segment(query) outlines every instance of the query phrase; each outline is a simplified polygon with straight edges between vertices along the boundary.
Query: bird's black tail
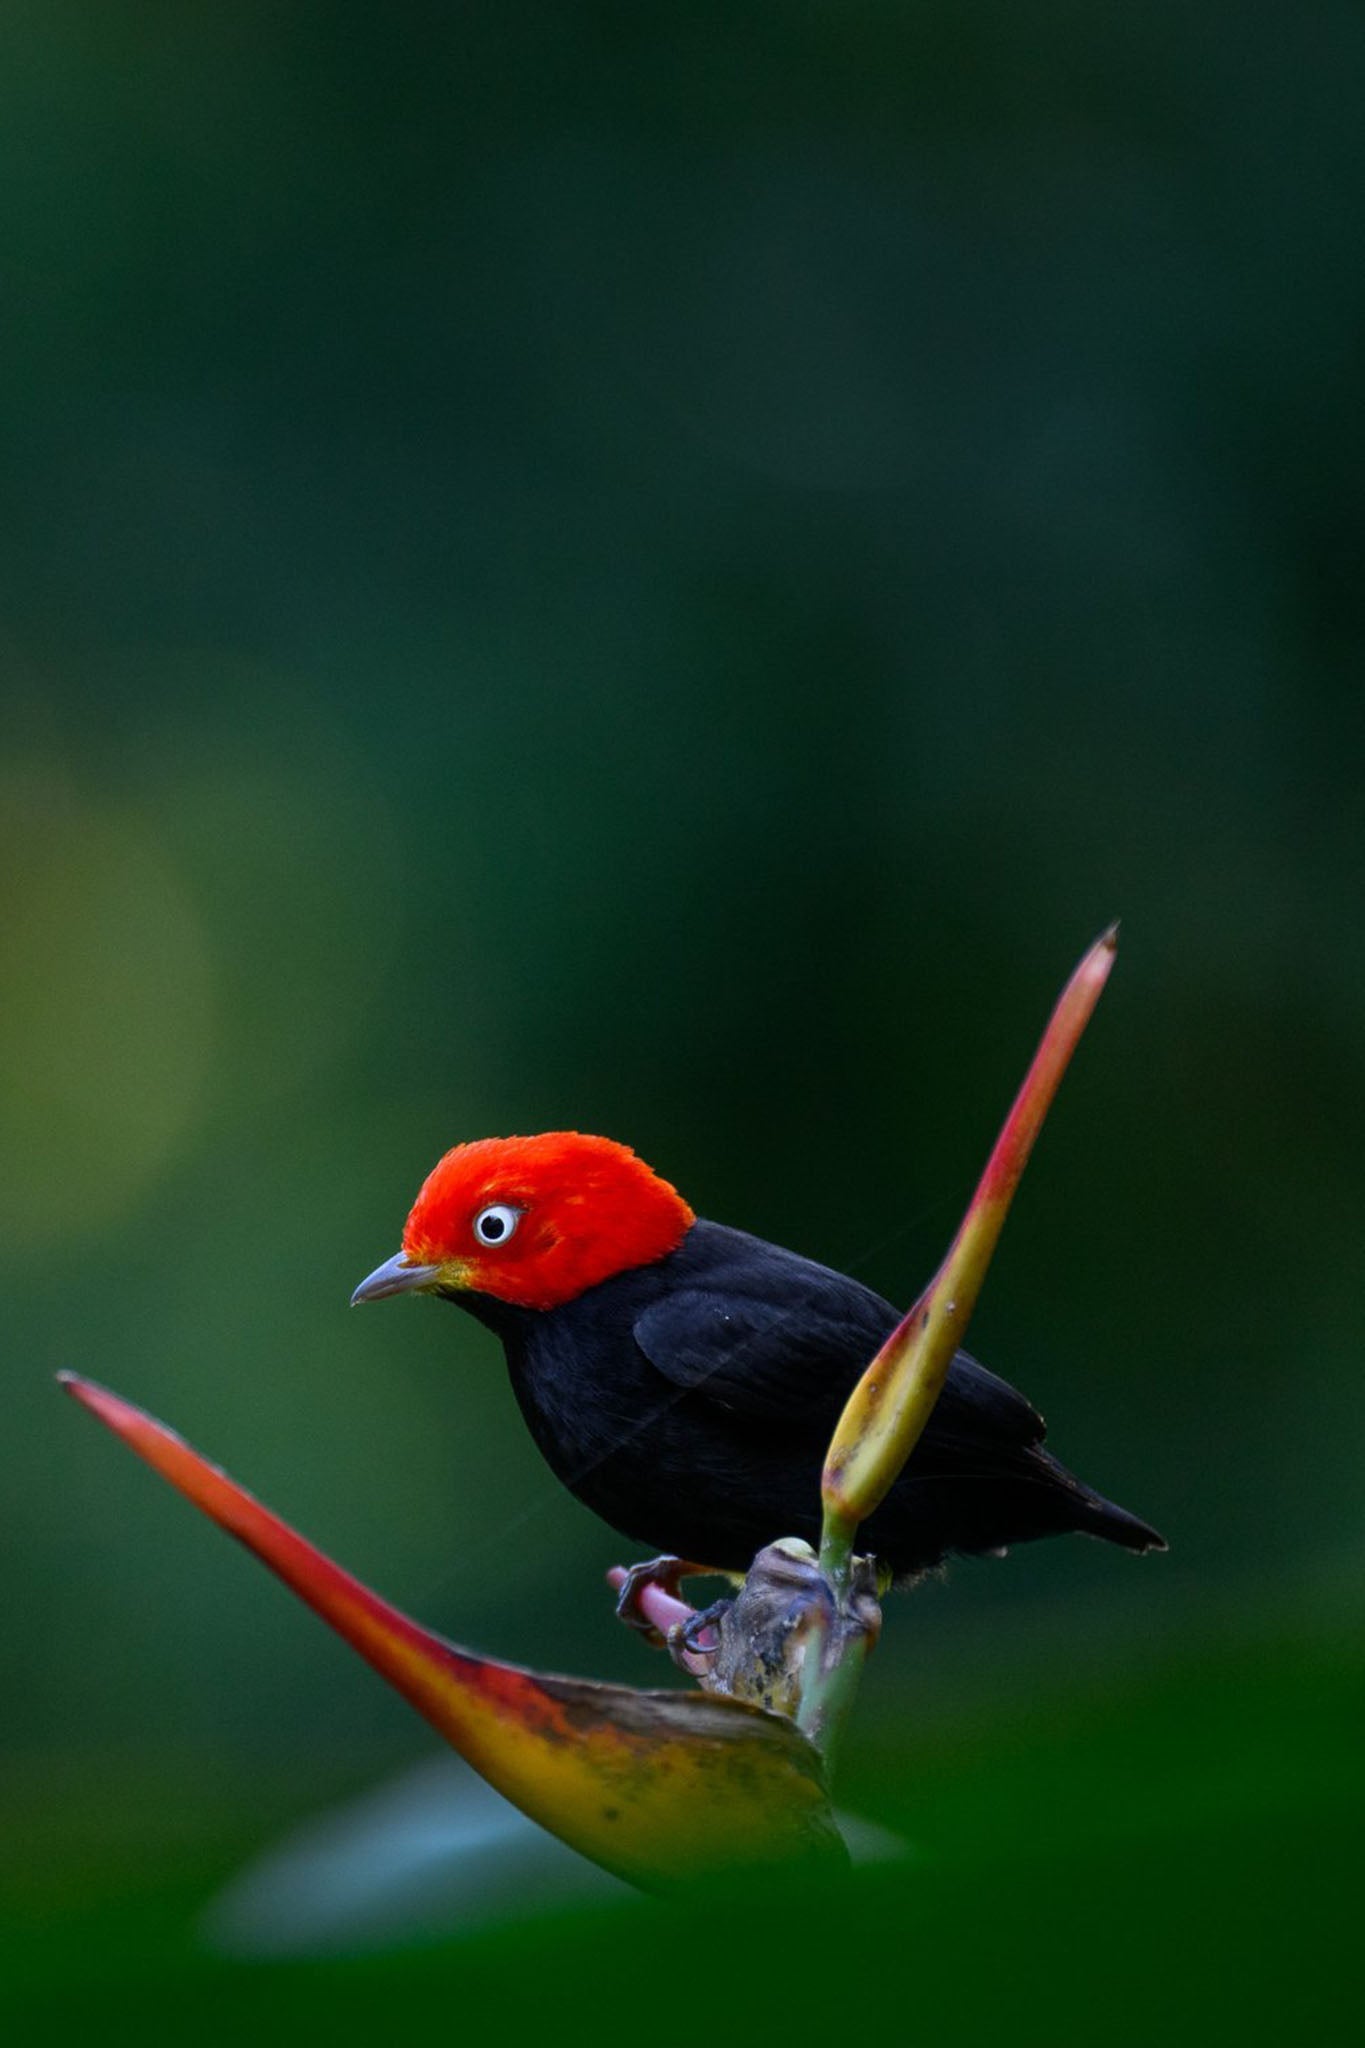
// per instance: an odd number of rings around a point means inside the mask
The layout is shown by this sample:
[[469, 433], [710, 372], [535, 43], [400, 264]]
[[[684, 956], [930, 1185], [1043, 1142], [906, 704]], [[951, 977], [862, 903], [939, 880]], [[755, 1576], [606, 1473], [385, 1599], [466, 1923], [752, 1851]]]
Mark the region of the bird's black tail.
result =
[[1039, 1442], [1028, 1447], [1024, 1470], [1017, 1473], [1033, 1493], [1032, 1527], [1021, 1526], [1010, 1540], [1017, 1541], [1044, 1534], [1084, 1533], [1139, 1554], [1169, 1548], [1161, 1534], [1148, 1523], [1091, 1489]]
[[1120, 1506], [1096, 1493], [1060, 1468], [1076, 1501], [1078, 1511], [1073, 1526], [1079, 1532], [1089, 1534], [1139, 1554], [1151, 1551], [1166, 1551], [1168, 1546], [1163, 1536], [1150, 1525]]

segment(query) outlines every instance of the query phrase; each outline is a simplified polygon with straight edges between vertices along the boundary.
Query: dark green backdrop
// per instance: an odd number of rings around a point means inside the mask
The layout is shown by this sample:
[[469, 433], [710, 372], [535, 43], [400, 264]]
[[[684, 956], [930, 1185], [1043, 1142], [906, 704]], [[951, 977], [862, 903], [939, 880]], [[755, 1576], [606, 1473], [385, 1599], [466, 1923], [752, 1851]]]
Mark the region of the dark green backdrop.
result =
[[[572, 1124], [631, 1140], [700, 1207], [910, 1294], [938, 1258], [1064, 973], [1100, 926], [1124, 917], [1121, 965], [1030, 1173], [972, 1339], [1043, 1406], [1062, 1454], [1170, 1534], [1171, 1556], [1139, 1564], [1078, 1541], [959, 1570], [894, 1611], [848, 1760], [849, 1797], [915, 1841], [911, 1872], [866, 1883], [845, 1948], [910, 2022], [956, 2038], [1273, 2034], [1327, 2007], [1361, 1807], [1363, 1362], [1361, 325], [1365, 28], [1360, 9], [990, 4], [98, 6], [34, 0], [0, 22], [1, 1195], [6, 1883], [29, 2014], [184, 2040], [191, 2028], [411, 2027], [515, 2011], [542, 1952], [586, 2025], [611, 2026], [613, 1969], [660, 1933], [648, 1915], [484, 1935], [408, 1962], [257, 1972], [204, 1960], [192, 1930], [202, 1900], [280, 1828], [430, 1749], [426, 1732], [285, 1596], [52, 1391], [72, 1366], [151, 1406], [398, 1601], [460, 1638], [525, 1659], [656, 1681], [659, 1670], [615, 1629], [597, 1577], [622, 1547], [552, 1485], [521, 1431], [493, 1345], [473, 1324], [426, 1303], [348, 1315], [349, 1288], [393, 1247], [420, 1176], [459, 1137]], [[695, 2032], [710, 1980], [666, 2021], [622, 1993], [631, 2029]], [[798, 1945], [807, 2021], [831, 1967]]]

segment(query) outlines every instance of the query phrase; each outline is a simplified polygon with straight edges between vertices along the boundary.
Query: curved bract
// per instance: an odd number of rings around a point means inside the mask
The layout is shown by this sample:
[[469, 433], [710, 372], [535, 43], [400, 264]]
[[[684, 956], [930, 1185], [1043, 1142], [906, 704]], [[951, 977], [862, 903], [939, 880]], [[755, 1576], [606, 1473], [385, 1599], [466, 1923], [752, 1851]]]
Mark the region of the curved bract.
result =
[[251, 1550], [391, 1683], [493, 1786], [533, 1819], [603, 1867], [645, 1889], [664, 1890], [758, 1866], [841, 1864], [848, 1860], [827, 1800], [820, 1755], [789, 1721], [739, 1704], [698, 1694], [640, 1690], [536, 1673], [462, 1650], [404, 1616], [331, 1560], [165, 1426], [135, 1406], [90, 1382], [67, 1374], [66, 1389], [204, 1512]]

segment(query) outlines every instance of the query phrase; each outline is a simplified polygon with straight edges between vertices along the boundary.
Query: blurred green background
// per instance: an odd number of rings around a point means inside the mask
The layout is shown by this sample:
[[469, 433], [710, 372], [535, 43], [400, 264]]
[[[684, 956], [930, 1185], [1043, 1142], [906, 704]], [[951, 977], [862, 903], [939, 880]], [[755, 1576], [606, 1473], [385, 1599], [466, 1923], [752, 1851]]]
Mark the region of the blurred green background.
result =
[[[553, 1981], [559, 2033], [669, 2039], [774, 2024], [772, 1970], [811, 2025], [846, 1974], [896, 2021], [968, 2040], [1272, 2038], [1328, 2015], [1341, 1987], [1365, 1796], [1361, 1113], [1365, 1007], [1361, 512], [1365, 22], [1358, 7], [899, 5], [104, 6], [35, 0], [0, 17], [0, 648], [3, 678], [0, 1133], [5, 1386], [0, 1458], [7, 1998], [28, 2020], [166, 2040], [406, 2033], [534, 2014]], [[1067, 1461], [1169, 1534], [1171, 1556], [1141, 1563], [1078, 1541], [961, 1567], [893, 1609], [846, 1761], [847, 1801], [913, 1842], [909, 1864], [863, 1877], [822, 1958], [774, 1902], [674, 1917], [625, 1903], [367, 1960], [256, 1964], [211, 1957], [195, 1932], [204, 1902], [265, 1842], [431, 1750], [428, 1732], [266, 1577], [53, 1391], [52, 1372], [75, 1367], [154, 1409], [377, 1587], [452, 1635], [513, 1657], [656, 1683], [661, 1669], [615, 1627], [599, 1576], [623, 1546], [555, 1488], [523, 1433], [491, 1339], [429, 1303], [347, 1313], [435, 1156], [461, 1137], [572, 1124], [629, 1139], [699, 1207], [909, 1295], [937, 1261], [1064, 973], [1113, 915], [1125, 919], [1120, 966], [1026, 1183], [972, 1336], [1043, 1408]], [[764, 1960], [747, 1989], [715, 1974], [748, 1932]]]

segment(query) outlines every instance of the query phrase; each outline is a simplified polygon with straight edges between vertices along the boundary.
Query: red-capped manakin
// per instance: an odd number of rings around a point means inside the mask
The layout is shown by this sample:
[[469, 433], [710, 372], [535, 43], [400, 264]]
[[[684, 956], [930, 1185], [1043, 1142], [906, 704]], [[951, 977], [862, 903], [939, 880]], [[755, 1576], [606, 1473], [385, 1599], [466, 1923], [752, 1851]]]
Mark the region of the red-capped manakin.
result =
[[[516, 1396], [534, 1439], [559, 1480], [622, 1535], [721, 1571], [745, 1572], [759, 1548], [783, 1535], [819, 1542], [821, 1467], [832, 1429], [860, 1373], [900, 1318], [897, 1310], [858, 1281], [746, 1233], [701, 1218], [625, 1144], [573, 1131], [462, 1143], [442, 1157], [417, 1195], [397, 1254], [355, 1289], [355, 1304], [402, 1292], [436, 1293], [464, 1308], [501, 1338]], [[951, 1553], [992, 1553], [1041, 1536], [1080, 1531], [1137, 1552], [1166, 1547], [1155, 1529], [1085, 1486], [1043, 1447], [1044, 1422], [1024, 1396], [959, 1351], [925, 1430], [899, 1479], [857, 1539], [899, 1578], [935, 1566]]]

